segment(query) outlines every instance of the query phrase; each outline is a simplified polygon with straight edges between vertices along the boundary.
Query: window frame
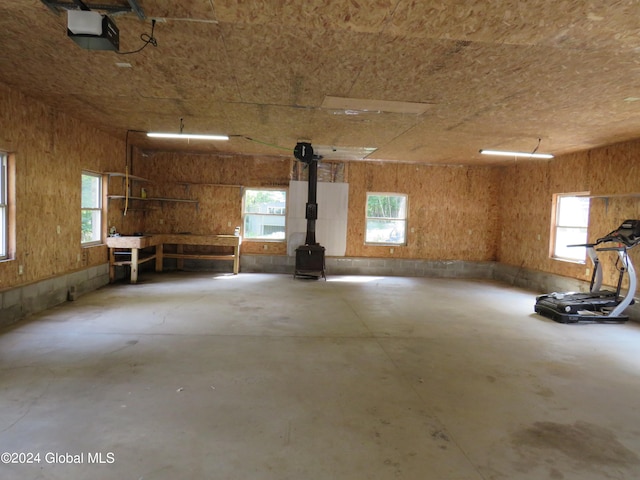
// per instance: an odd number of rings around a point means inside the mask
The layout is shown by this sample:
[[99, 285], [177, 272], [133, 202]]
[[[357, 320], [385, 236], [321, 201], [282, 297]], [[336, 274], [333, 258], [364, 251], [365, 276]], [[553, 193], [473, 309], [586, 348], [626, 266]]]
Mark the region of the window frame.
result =
[[9, 186], [9, 155], [5, 152], [0, 152], [0, 238], [0, 261], [10, 259], [9, 237], [10, 221]]
[[[408, 194], [393, 192], [366, 192], [365, 201], [364, 244], [366, 245], [377, 246], [406, 246], [408, 237], [409, 198]], [[382, 242], [368, 241], [367, 238], [368, 224], [369, 220], [381, 220], [400, 221], [404, 222], [404, 236], [401, 242], [396, 242], [386, 241]], [[405, 200], [405, 208], [404, 217], [369, 217], [368, 212], [369, 197], [371, 196], [403, 197]]]
[[585, 264], [587, 257], [586, 248], [583, 249], [583, 257], [580, 259], [572, 257], [567, 257], [557, 254], [558, 228], [571, 229], [584, 229], [585, 234], [583, 243], [588, 243], [588, 233], [590, 210], [590, 201], [588, 208], [586, 225], [577, 227], [570, 225], [559, 225], [560, 211], [560, 205], [561, 199], [574, 197], [579, 198], [585, 198], [589, 201], [589, 192], [575, 192], [573, 193], [559, 193], [553, 194], [553, 199], [551, 221], [551, 232], [549, 250], [549, 257], [554, 260], [578, 264]]
[[[252, 242], [271, 242], [282, 243], [286, 242], [287, 222], [289, 194], [288, 189], [284, 188], [270, 187], [245, 187], [242, 198], [242, 240]], [[245, 230], [246, 218], [247, 215], [270, 217], [282, 217], [284, 220], [283, 230], [284, 228], [284, 234], [283, 238], [248, 237]], [[284, 194], [285, 200], [284, 212], [276, 214], [274, 213], [258, 213], [246, 212], [247, 203], [246, 198], [247, 192], [251, 191], [260, 192], [280, 192]]]
[[[104, 176], [100, 173], [84, 170], [81, 172], [81, 192], [80, 213], [81, 225], [80, 238], [82, 247], [89, 247], [99, 245], [103, 243], [104, 233], [103, 234], [105, 214], [104, 209], [104, 191], [105, 193]], [[99, 230], [99, 238], [94, 240], [86, 241], [83, 240], [82, 221], [83, 214], [87, 211], [99, 213], [99, 221], [97, 222]], [[82, 204], [83, 192], [82, 177], [87, 176], [95, 178], [98, 186], [99, 191], [97, 195], [98, 203], [98, 207], [86, 207]]]

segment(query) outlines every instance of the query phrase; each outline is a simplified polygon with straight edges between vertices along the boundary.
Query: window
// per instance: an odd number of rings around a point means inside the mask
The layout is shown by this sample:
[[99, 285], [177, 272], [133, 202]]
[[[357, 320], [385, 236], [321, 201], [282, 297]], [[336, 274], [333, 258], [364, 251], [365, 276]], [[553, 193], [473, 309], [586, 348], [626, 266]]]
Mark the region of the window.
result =
[[0, 259], [7, 259], [9, 254], [8, 249], [9, 216], [8, 195], [8, 157], [6, 153], [0, 153]]
[[579, 262], [584, 262], [587, 250], [583, 247], [568, 247], [568, 245], [583, 244], [587, 243], [587, 234], [589, 215], [589, 198], [585, 196], [572, 195], [555, 195], [555, 213], [553, 229], [554, 237], [552, 253], [553, 258]]
[[406, 244], [406, 238], [407, 196], [402, 194], [372, 193], [368, 193], [366, 200], [366, 228], [365, 243], [392, 244]]
[[81, 210], [81, 221], [82, 225], [81, 240], [83, 245], [97, 244], [101, 242], [102, 218], [102, 179], [101, 175], [87, 172], [82, 172]]
[[245, 239], [268, 240], [285, 240], [286, 224], [286, 191], [280, 190], [270, 190], [246, 189], [244, 196], [244, 208], [243, 215], [244, 231], [243, 235]]

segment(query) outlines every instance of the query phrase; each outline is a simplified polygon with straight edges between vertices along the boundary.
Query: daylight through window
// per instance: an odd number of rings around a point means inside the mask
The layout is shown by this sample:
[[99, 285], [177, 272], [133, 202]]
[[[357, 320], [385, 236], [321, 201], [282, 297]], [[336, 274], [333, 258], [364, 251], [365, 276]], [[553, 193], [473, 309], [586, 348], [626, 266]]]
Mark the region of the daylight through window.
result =
[[243, 238], [248, 239], [271, 240], [285, 240], [286, 230], [286, 191], [282, 190], [260, 189], [245, 189], [244, 202], [243, 221], [244, 227]]
[[81, 182], [82, 187], [81, 196], [81, 223], [82, 227], [81, 234], [81, 241], [83, 245], [94, 244], [101, 242], [102, 214], [102, 177], [98, 174], [83, 172]]
[[586, 249], [583, 247], [570, 247], [567, 245], [585, 244], [587, 241], [587, 235], [589, 216], [589, 208], [590, 202], [588, 196], [578, 196], [574, 195], [555, 195], [555, 217], [554, 234], [553, 257], [566, 260], [581, 262], [586, 259]]
[[407, 196], [402, 194], [372, 193], [368, 193], [366, 201], [366, 230], [365, 243], [393, 244], [406, 244], [407, 202]]

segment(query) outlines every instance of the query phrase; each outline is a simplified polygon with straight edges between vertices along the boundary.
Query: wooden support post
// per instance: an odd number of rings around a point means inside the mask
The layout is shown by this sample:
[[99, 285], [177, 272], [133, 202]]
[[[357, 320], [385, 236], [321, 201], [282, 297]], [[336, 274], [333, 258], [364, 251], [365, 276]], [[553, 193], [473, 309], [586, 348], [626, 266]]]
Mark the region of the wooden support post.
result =
[[162, 243], [155, 245], [155, 252], [156, 256], [155, 261], [155, 271], [158, 272], [162, 272], [163, 270], [163, 261], [164, 251], [163, 253], [164, 246]]
[[109, 248], [109, 282], [112, 283], [115, 281], [115, 252], [114, 254], [115, 249], [113, 248]]
[[239, 245], [236, 245], [233, 247], [234, 251], [234, 258], [233, 263], [234, 261], [233, 268], [233, 273], [237, 275], [239, 272], [239, 260], [240, 262], [239, 253]]
[[130, 263], [131, 272], [130, 283], [134, 284], [137, 283], [138, 275], [138, 269], [139, 249], [137, 248], [131, 248], [131, 265]]

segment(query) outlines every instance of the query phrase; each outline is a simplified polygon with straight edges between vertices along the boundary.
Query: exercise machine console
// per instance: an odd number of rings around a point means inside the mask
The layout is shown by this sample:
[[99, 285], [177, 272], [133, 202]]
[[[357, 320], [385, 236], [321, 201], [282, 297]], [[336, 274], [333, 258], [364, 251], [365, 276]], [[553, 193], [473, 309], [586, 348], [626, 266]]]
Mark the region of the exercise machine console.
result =
[[[608, 322], [621, 323], [628, 320], [628, 316], [623, 315], [624, 310], [633, 303], [637, 284], [636, 272], [627, 251], [640, 243], [640, 220], [626, 220], [615, 230], [593, 243], [576, 245], [569, 245], [573, 247], [586, 247], [588, 256], [593, 264], [593, 269], [589, 293], [571, 292], [562, 293], [554, 292], [536, 297], [535, 312], [561, 323], [594, 322]], [[597, 254], [604, 251], [615, 251], [618, 256], [616, 263], [619, 274], [615, 291], [602, 290], [602, 266]], [[629, 282], [627, 293], [621, 297], [621, 287], [625, 273], [628, 277]]]

